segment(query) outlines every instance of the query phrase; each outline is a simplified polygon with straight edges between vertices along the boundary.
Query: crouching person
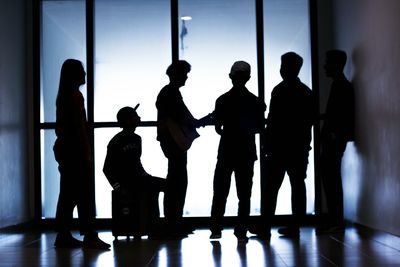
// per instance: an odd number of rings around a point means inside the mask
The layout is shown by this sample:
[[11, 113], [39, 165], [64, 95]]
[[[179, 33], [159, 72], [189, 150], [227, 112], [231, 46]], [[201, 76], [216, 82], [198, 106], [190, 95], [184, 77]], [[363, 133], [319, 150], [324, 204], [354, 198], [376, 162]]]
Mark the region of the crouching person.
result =
[[160, 178], [149, 175], [144, 169], [141, 162], [142, 144], [141, 137], [135, 133], [136, 128], [139, 124], [141, 120], [136, 111], [138, 104], [135, 108], [129, 107], [123, 107], [117, 114], [117, 119], [122, 131], [115, 135], [110, 141], [107, 147], [107, 153], [103, 169], [105, 175], [114, 190], [112, 197], [113, 234], [116, 239], [119, 235], [132, 236], [139, 238], [144, 235], [156, 235], [158, 227], [160, 214], [158, 202], [159, 192], [164, 191], [165, 185], [165, 179]]

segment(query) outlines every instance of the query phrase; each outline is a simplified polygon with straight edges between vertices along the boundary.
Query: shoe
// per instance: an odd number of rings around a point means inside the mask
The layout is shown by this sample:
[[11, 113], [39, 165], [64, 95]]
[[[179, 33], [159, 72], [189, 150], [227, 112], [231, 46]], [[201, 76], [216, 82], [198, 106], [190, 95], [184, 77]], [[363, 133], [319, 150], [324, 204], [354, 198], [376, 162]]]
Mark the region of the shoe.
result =
[[255, 227], [251, 227], [247, 230], [252, 234], [255, 235], [255, 238], [263, 240], [269, 240], [271, 237], [271, 228], [270, 226], [262, 227], [259, 226]]
[[71, 234], [67, 233], [69, 234], [57, 234], [57, 236], [54, 245], [57, 248], [80, 248], [83, 246], [83, 242], [79, 240], [74, 238]]
[[257, 232], [252, 232], [250, 233], [254, 234], [256, 239], [265, 240], [270, 240], [271, 238], [271, 233], [266, 231], [261, 231]]
[[187, 234], [185, 235], [189, 235], [194, 234], [195, 229], [196, 231], [195, 227], [186, 225], [183, 225], [181, 232], [182, 233]]
[[316, 228], [316, 230], [315, 230], [317, 235], [323, 235], [339, 233], [344, 233], [345, 231], [345, 227], [342, 225], [328, 225], [330, 226], [325, 226]]
[[300, 233], [300, 232], [299, 228], [295, 227], [285, 227], [283, 228], [279, 228], [277, 232], [283, 236], [288, 237], [299, 237]]
[[83, 247], [89, 249], [110, 250], [108, 249], [112, 246], [103, 241], [96, 235], [86, 235], [84, 238], [83, 243]]
[[221, 231], [212, 231], [212, 232], [209, 238], [212, 239], [219, 239], [223, 236], [222, 235]]

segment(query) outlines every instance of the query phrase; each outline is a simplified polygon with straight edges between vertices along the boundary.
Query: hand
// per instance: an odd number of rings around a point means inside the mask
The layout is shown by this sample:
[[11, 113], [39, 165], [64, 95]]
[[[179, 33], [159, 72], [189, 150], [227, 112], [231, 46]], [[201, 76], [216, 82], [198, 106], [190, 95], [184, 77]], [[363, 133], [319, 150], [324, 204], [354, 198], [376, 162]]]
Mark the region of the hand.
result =
[[206, 127], [205, 126], [213, 123], [214, 116], [214, 112], [210, 113], [204, 117], [200, 119], [196, 120], [196, 128], [202, 127]]

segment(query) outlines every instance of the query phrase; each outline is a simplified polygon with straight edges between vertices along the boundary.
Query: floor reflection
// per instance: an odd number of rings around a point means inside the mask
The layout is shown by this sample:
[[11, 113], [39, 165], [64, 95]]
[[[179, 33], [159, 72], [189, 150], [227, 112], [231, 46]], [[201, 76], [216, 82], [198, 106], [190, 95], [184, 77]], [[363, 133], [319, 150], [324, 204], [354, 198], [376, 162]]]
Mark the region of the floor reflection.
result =
[[313, 228], [303, 228], [300, 238], [295, 239], [281, 238], [274, 228], [271, 239], [267, 241], [251, 237], [247, 243], [238, 242], [233, 234], [233, 229], [224, 230], [221, 239], [215, 241], [209, 239], [210, 232], [206, 230], [197, 230], [187, 238], [180, 240], [135, 240], [123, 238], [114, 241], [111, 232], [107, 231], [99, 233], [102, 239], [113, 244], [111, 250], [107, 251], [76, 249], [54, 249], [53, 244], [55, 236], [53, 232], [36, 233], [32, 232], [6, 233], [0, 233], [0, 267], [6, 266], [119, 266], [190, 267], [202, 266], [227, 267], [304, 266], [310, 267], [317, 266], [400, 266], [400, 238], [383, 233], [379, 234], [372, 234], [365, 229], [348, 228], [345, 234], [337, 235], [316, 236]]

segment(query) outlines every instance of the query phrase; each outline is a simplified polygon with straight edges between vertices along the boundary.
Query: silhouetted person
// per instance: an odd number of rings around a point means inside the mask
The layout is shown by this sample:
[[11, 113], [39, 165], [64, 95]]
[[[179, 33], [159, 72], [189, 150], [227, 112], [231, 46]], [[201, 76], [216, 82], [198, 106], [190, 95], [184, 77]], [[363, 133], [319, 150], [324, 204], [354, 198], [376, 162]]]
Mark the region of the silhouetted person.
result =
[[264, 126], [264, 112], [266, 108], [265, 104], [257, 97], [248, 91], [245, 85], [250, 78], [250, 65], [243, 61], [236, 61], [232, 67], [229, 76], [232, 80], [233, 88], [221, 96], [216, 101], [214, 115], [215, 129], [217, 133], [221, 135], [213, 185], [214, 194], [212, 202], [210, 231], [211, 229], [211, 239], [220, 238], [223, 227], [222, 222], [225, 211], [226, 202], [230, 188], [232, 174], [235, 173], [235, 178], [237, 194], [239, 200], [238, 207], [238, 221], [233, 232], [240, 242], [247, 240], [247, 235], [248, 219], [250, 211], [250, 202], [254, 163], [257, 158], [256, 152], [255, 135], [263, 130]]
[[351, 83], [348, 81], [343, 72], [347, 59], [346, 52], [338, 50], [331, 50], [326, 53], [325, 63], [324, 68], [325, 68], [326, 76], [332, 79], [331, 88], [327, 104], [325, 114], [321, 116], [324, 121], [321, 134], [321, 178], [326, 200], [329, 219], [329, 223], [322, 227], [316, 229], [317, 234], [340, 232], [344, 232], [343, 205], [343, 194], [341, 172], [341, 165], [342, 157], [348, 141], [354, 140], [354, 89]]
[[120, 199], [135, 200], [134, 203], [145, 203], [139, 207], [140, 214], [146, 217], [137, 219], [146, 223], [146, 229], [142, 232], [138, 229], [136, 235], [156, 234], [159, 226], [159, 207], [158, 202], [159, 192], [165, 190], [165, 179], [151, 176], [144, 169], [141, 162], [142, 146], [142, 141], [140, 136], [134, 133], [141, 120], [136, 111], [137, 105], [135, 109], [131, 107], [124, 107], [119, 110], [117, 114], [117, 120], [120, 126], [123, 130], [114, 136], [110, 141], [107, 147], [107, 153], [104, 164], [103, 171], [106, 177]]
[[[190, 64], [182, 59], [171, 64], [167, 69], [166, 73], [170, 80], [169, 84], [162, 88], [157, 98], [156, 105], [158, 111], [157, 124], [157, 138], [164, 154], [168, 160], [168, 173], [166, 178], [167, 182], [166, 190], [164, 196], [164, 214], [167, 225], [168, 236], [174, 238], [185, 237], [187, 232], [182, 225], [182, 218], [188, 182], [187, 169], [187, 151], [190, 147], [191, 141], [198, 136], [195, 130], [198, 122], [192, 115], [184, 102], [179, 89], [184, 86], [191, 68]], [[189, 136], [187, 141], [185, 136]]]
[[[88, 127], [84, 105], [84, 99], [79, 89], [81, 85], [85, 84], [85, 72], [81, 62], [73, 59], [68, 59], [63, 63], [61, 71], [59, 89], [56, 102], [56, 132], [57, 138], [55, 142], [54, 149], [55, 157], [59, 165], [60, 179], [60, 189], [56, 214], [56, 225], [58, 233], [54, 244], [57, 248], [64, 247], [82, 247], [101, 249], [108, 249], [110, 245], [100, 240], [97, 233], [94, 228], [95, 210], [94, 175], [92, 169], [93, 162], [88, 133]], [[77, 206], [80, 230], [80, 234], [84, 236], [83, 242], [72, 237], [70, 230], [73, 217], [73, 210]]]
[[299, 229], [299, 223], [306, 213], [306, 189], [305, 182], [311, 138], [311, 130], [314, 118], [313, 98], [311, 89], [303, 83], [298, 77], [303, 61], [302, 57], [292, 51], [281, 55], [281, 64], [280, 73], [283, 80], [272, 90], [265, 134], [264, 153], [266, 154], [265, 163], [265, 174], [262, 178], [261, 214], [264, 221], [261, 229], [266, 237], [270, 236], [271, 220], [275, 213], [278, 193], [286, 173], [288, 174], [291, 186], [291, 201], [293, 217], [288, 227], [278, 229], [279, 233], [286, 236], [298, 236], [300, 232]]

